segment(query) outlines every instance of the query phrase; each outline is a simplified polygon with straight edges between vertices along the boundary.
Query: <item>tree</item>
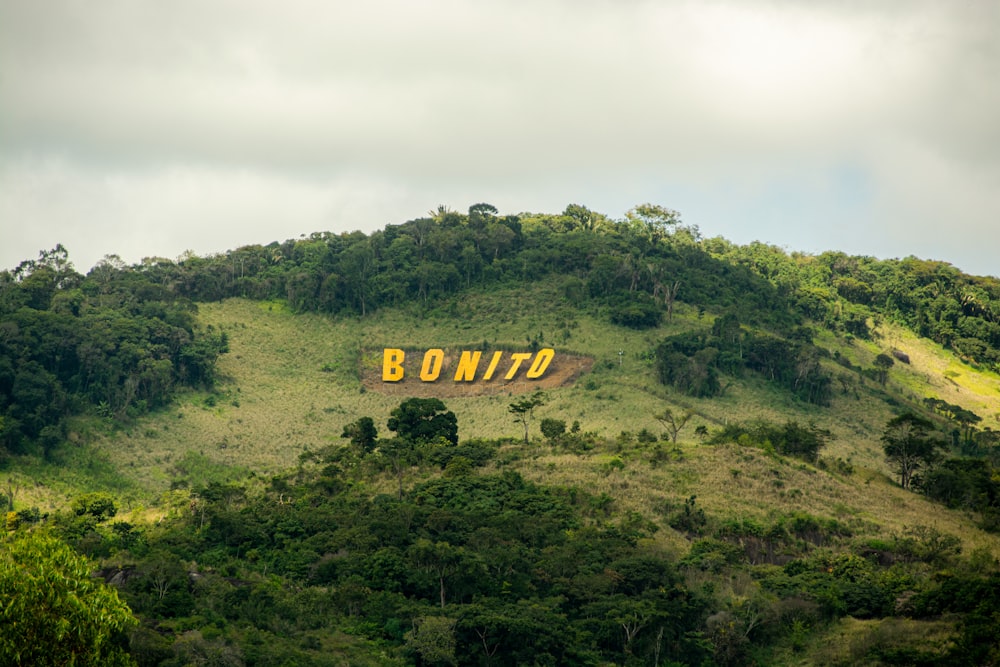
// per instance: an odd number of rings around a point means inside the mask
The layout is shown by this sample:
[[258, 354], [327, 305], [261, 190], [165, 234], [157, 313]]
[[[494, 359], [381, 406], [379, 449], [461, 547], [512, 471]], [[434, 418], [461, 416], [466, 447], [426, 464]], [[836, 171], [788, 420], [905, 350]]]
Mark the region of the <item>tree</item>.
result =
[[514, 420], [522, 424], [524, 431], [524, 443], [529, 444], [529, 425], [533, 418], [533, 412], [536, 408], [545, 404], [545, 395], [540, 391], [536, 391], [531, 397], [509, 404], [509, 412], [514, 415]]
[[667, 266], [661, 262], [659, 263], [649, 263], [647, 267], [653, 287], [652, 292], [653, 299], [663, 303], [667, 311], [668, 321], [672, 321], [674, 306], [681, 284], [679, 280], [668, 281], [666, 278]]
[[995, 470], [990, 462], [982, 459], [960, 458], [948, 460], [928, 471], [921, 485], [921, 490], [929, 497], [944, 503], [951, 508], [963, 508], [981, 512], [1000, 497], [1000, 480], [994, 481], [993, 476]]
[[820, 449], [824, 447], [832, 435], [831, 431], [817, 427], [812, 421], [805, 428], [794, 421], [787, 421], [783, 426], [770, 429], [766, 437], [771, 440], [780, 453], [787, 456], [794, 456], [813, 463], [817, 462]]
[[888, 463], [899, 476], [901, 488], [909, 488], [919, 470], [934, 462], [938, 457], [938, 449], [944, 445], [933, 433], [933, 425], [927, 420], [908, 412], [889, 421], [881, 439], [884, 445], [884, 452]]
[[367, 314], [368, 306], [368, 299], [371, 289], [371, 275], [375, 266], [375, 258], [370, 241], [364, 240], [353, 244], [344, 250], [340, 255], [339, 265], [341, 277], [348, 297], [355, 310], [360, 312], [363, 317]]
[[118, 511], [113, 497], [108, 492], [94, 492], [84, 494], [74, 499], [70, 507], [77, 516], [89, 515], [93, 517], [98, 521], [104, 521], [114, 517]]
[[92, 564], [58, 539], [42, 532], [16, 533], [4, 539], [0, 553], [0, 655], [0, 663], [7, 665], [34, 665], [118, 666], [134, 664], [127, 652], [127, 631], [137, 623], [130, 610], [114, 589], [91, 576]]
[[582, 230], [590, 232], [598, 231], [602, 227], [607, 225], [607, 218], [602, 214], [593, 212], [583, 205], [571, 204], [564, 209], [563, 215], [568, 217], [574, 219]]
[[663, 287], [661, 296], [667, 309], [668, 321], [672, 323], [672, 318], [674, 310], [674, 305], [682, 282], [676, 280]]
[[457, 620], [443, 616], [420, 616], [413, 619], [413, 629], [405, 634], [406, 645], [419, 654], [424, 664], [433, 665], [456, 665], [456, 641], [454, 632]]
[[689, 410], [680, 415], [675, 415], [670, 408], [667, 408], [659, 415], [654, 416], [667, 430], [670, 435], [672, 443], [676, 444], [677, 438], [679, 433], [686, 425], [693, 416], [693, 412]]
[[406, 470], [416, 463], [418, 454], [412, 441], [399, 437], [380, 440], [378, 446], [379, 455], [384, 459], [392, 470], [398, 481], [398, 498], [402, 499], [403, 491], [403, 477]]
[[566, 421], [550, 418], [541, 419], [540, 428], [544, 436], [552, 442], [561, 436], [566, 432]]
[[345, 426], [341, 435], [342, 438], [349, 438], [353, 447], [354, 447], [359, 455], [363, 456], [370, 453], [374, 450], [377, 440], [378, 432], [371, 417], [364, 416]]
[[980, 416], [959, 406], [955, 406], [956, 408], [953, 412], [953, 418], [960, 428], [959, 432], [962, 444], [967, 447], [974, 444], [976, 431], [975, 425], [983, 420]]
[[431, 442], [440, 437], [454, 445], [458, 444], [458, 431], [457, 418], [454, 412], [450, 411], [440, 399], [432, 398], [411, 398], [404, 401], [391, 412], [387, 425], [389, 430], [395, 432], [398, 436], [415, 444]]
[[440, 607], [445, 609], [447, 597], [446, 585], [448, 578], [457, 573], [463, 566], [467, 556], [464, 548], [460, 546], [456, 547], [445, 541], [434, 542], [425, 538], [418, 538], [410, 548], [409, 553], [411, 560], [417, 569], [432, 575], [437, 585]]
[[654, 299], [645, 293], [635, 292], [616, 295], [610, 309], [610, 318], [613, 323], [635, 329], [645, 329], [658, 326], [662, 317], [662, 311]]
[[648, 237], [654, 245], [670, 235], [673, 229], [680, 224], [680, 214], [676, 211], [660, 205], [646, 203], [634, 207], [626, 212], [626, 220], [642, 234]]
[[876, 376], [880, 384], [884, 386], [887, 380], [889, 371], [895, 362], [891, 356], [882, 353], [877, 356], [874, 361], [874, 364]]
[[498, 209], [493, 205], [486, 203], [478, 203], [470, 206], [468, 210], [468, 217], [470, 225], [474, 226], [483, 226], [494, 219], [498, 213]]

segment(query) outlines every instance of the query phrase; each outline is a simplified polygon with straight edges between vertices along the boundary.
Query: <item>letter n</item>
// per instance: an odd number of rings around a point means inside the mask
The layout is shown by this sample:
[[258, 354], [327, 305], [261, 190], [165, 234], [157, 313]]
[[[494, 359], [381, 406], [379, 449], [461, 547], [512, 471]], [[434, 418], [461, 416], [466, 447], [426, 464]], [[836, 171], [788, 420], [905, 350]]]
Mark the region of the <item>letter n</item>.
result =
[[475, 380], [475, 375], [482, 355], [482, 351], [463, 351], [457, 366], [454, 378], [456, 382], [461, 381], [470, 382]]

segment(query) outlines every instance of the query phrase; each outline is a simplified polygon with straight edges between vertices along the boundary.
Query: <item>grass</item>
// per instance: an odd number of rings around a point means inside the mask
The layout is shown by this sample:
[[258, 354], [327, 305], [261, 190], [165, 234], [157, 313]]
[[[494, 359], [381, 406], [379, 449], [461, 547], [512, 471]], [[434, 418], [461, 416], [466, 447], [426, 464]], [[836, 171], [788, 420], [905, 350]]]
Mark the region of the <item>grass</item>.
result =
[[885, 664], [878, 657], [880, 653], [902, 649], [922, 653], [925, 659], [930, 656], [942, 656], [955, 637], [955, 627], [946, 620], [924, 621], [894, 618], [879, 620], [862, 620], [846, 617], [828, 626], [809, 639], [809, 646], [781, 647], [769, 657], [769, 664], [809, 667], [813, 666], [838, 667]]
[[[707, 514], [765, 518], [777, 512], [798, 510], [847, 522], [859, 531], [901, 532], [909, 526], [933, 524], [938, 530], [962, 536], [967, 550], [981, 546], [1000, 556], [999, 540], [974, 528], [970, 519], [899, 489], [888, 479], [879, 441], [883, 425], [906, 404], [932, 395], [967, 406], [985, 417], [1000, 414], [1000, 378], [961, 365], [935, 345], [898, 330], [883, 329], [894, 346], [910, 354], [911, 365], [895, 364], [886, 389], [827, 358], [823, 363], [837, 380], [831, 407], [804, 404], [785, 391], [751, 377], [733, 381], [722, 397], [705, 400], [682, 396], [658, 383], [650, 351], [663, 336], [711, 324], [695, 308], [680, 304], [672, 321], [651, 332], [627, 330], [565, 302], [553, 287], [473, 291], [428, 310], [417, 305], [382, 310], [366, 318], [292, 314], [283, 303], [235, 299], [199, 306], [199, 321], [229, 334], [230, 352], [218, 361], [220, 379], [214, 392], [186, 392], [171, 407], [115, 433], [92, 427], [82, 433], [79, 455], [99, 461], [58, 479], [40, 470], [19, 473], [40, 482], [40, 490], [24, 495], [57, 505], [76, 489], [122, 488], [138, 500], [151, 502], [175, 485], [242, 479], [252, 473], [264, 478], [297, 465], [302, 452], [340, 443], [343, 426], [365, 415], [373, 418], [383, 436], [390, 411], [407, 395], [365, 390], [360, 380], [361, 351], [393, 348], [529, 346], [531, 342], [592, 356], [595, 366], [572, 386], [547, 390], [547, 403], [536, 411], [531, 434], [537, 438], [540, 419], [554, 417], [596, 434], [603, 445], [580, 456], [537, 445], [507, 463], [535, 481], [579, 488], [612, 497], [614, 511], [636, 510], [652, 518], [694, 494]], [[855, 475], [836, 475], [803, 464], [783, 462], [758, 450], [700, 444], [694, 429], [755, 420], [812, 422], [834, 434], [822, 456], [851, 462]], [[447, 398], [446, 403], [458, 416], [460, 437], [520, 437], [520, 427], [508, 412], [512, 396], [498, 395]], [[653, 416], [667, 407], [695, 412], [671, 457], [654, 465], [649, 447], [618, 437], [624, 432], [663, 431]], [[816, 343], [862, 367], [869, 367], [883, 345], [842, 339], [820, 330]], [[684, 539], [667, 529], [654, 536], [667, 548], [683, 549]]]
[[0, 507], [9, 512], [9, 495], [13, 494], [15, 511], [36, 507], [44, 514], [67, 506], [72, 499], [82, 493], [98, 491], [112, 491], [122, 504], [128, 506], [148, 496], [147, 490], [130, 475], [127, 469], [122, 469], [100, 448], [87, 444], [62, 447], [49, 462], [33, 457], [15, 457], [4, 471], [0, 471], [0, 496], [8, 498]]
[[911, 332], [894, 327], [883, 327], [887, 331], [885, 338], [893, 341], [897, 347], [908, 354], [912, 363], [908, 365], [897, 363], [890, 372], [891, 379], [904, 391], [910, 392], [921, 399], [928, 397], [936, 397], [951, 403], [961, 405], [982, 417], [983, 421], [980, 426], [989, 426], [995, 429], [1000, 428], [1000, 376], [992, 372], [974, 368], [962, 362], [951, 352], [928, 340], [918, 338]]
[[[667, 523], [692, 495], [711, 522], [749, 520], [766, 526], [795, 512], [838, 521], [857, 541], [901, 535], [921, 525], [961, 539], [964, 554], [978, 550], [1000, 559], [1000, 537], [977, 529], [974, 516], [948, 510], [900, 487], [888, 476], [879, 439], [887, 420], [930, 395], [968, 408], [985, 418], [981, 426], [1000, 426], [1000, 377], [968, 367], [935, 344], [884, 324], [879, 342], [849, 341], [820, 330], [815, 341], [832, 354], [821, 363], [835, 378], [832, 405], [822, 408], [798, 401], [786, 391], [751, 376], [731, 381], [723, 396], [706, 400], [682, 396], [657, 382], [654, 362], [647, 354], [664, 336], [711, 324], [682, 303], [672, 321], [655, 330], [638, 332], [611, 325], [606, 319], [568, 305], [553, 288], [540, 287], [473, 292], [429, 310], [414, 306], [383, 310], [365, 318], [292, 314], [282, 302], [255, 302], [239, 299], [199, 306], [199, 321], [229, 334], [230, 352], [218, 361], [219, 382], [213, 392], [185, 392], [168, 408], [116, 431], [100, 420], [78, 419], [71, 426], [71, 441], [60, 452], [60, 467], [19, 459], [0, 472], [0, 492], [8, 483], [17, 487], [16, 508], [38, 506], [43, 512], [65, 507], [76, 494], [94, 490], [113, 490], [121, 500], [120, 516], [146, 522], [172, 512], [187, 511], [189, 499], [182, 489], [243, 480], [262, 487], [270, 475], [298, 466], [302, 452], [342, 443], [342, 427], [364, 415], [372, 417], [383, 436], [388, 415], [408, 394], [366, 390], [359, 377], [363, 351], [389, 348], [530, 346], [532, 342], [593, 357], [594, 367], [571, 386], [550, 389], [531, 426], [532, 444], [506, 444], [486, 470], [514, 469], [532, 482], [579, 489], [596, 499], [587, 510], [593, 522], [615, 521], [635, 511], [658, 528], [647, 539], [652, 550], [680, 559], [691, 546], [687, 538]], [[761, 664], [867, 664], [879, 650], [906, 645], [933, 652], [955, 634], [951, 622], [897, 620], [865, 621], [846, 618], [803, 635], [802, 644], [779, 645]], [[703, 444], [694, 429], [755, 420], [814, 422], [833, 434], [821, 457], [832, 464], [825, 469], [749, 447]], [[461, 438], [521, 437], [521, 428], [508, 411], [511, 395], [449, 397], [445, 402], [457, 414]], [[569, 452], [540, 441], [539, 424], [546, 417], [579, 423], [582, 431], [596, 434], [596, 446], [585, 452]], [[886, 388], [834, 361], [835, 353], [861, 368], [870, 368], [876, 355], [894, 347], [908, 353], [911, 363], [893, 365]], [[665, 408], [695, 413], [676, 443], [642, 443], [632, 436], [644, 429], [659, 435], [663, 428], [654, 417]], [[396, 480], [387, 474], [365, 481], [371, 492], [395, 493]], [[405, 484], [439, 472], [428, 469], [406, 473]], [[851, 464], [838, 469], [835, 458]]]
[[[698, 505], [711, 518], [735, 517], [769, 520], [779, 513], [803, 512], [817, 517], [835, 519], [848, 526], [856, 537], [900, 534], [916, 526], [926, 526], [963, 538], [966, 552], [983, 547], [1000, 558], [1000, 538], [975, 528], [962, 513], [948, 512], [920, 495], [905, 491], [882, 475], [863, 470], [847, 476], [828, 473], [796, 460], [771, 456], [760, 450], [732, 445], [701, 445], [688, 442], [680, 445], [680, 459], [652, 465], [650, 449], [617, 450], [614, 445], [606, 445], [582, 456], [554, 451], [536, 451], [533, 456], [522, 457], [512, 465], [527, 478], [543, 483], [579, 488], [596, 495], [606, 494], [614, 498], [616, 511], [636, 510], [648, 517], [662, 515], [665, 507], [679, 508], [689, 496], [696, 496]], [[687, 545], [681, 536], [668, 530], [658, 537], [678, 550]], [[626, 465], [620, 470], [602, 464], [615, 455]]]

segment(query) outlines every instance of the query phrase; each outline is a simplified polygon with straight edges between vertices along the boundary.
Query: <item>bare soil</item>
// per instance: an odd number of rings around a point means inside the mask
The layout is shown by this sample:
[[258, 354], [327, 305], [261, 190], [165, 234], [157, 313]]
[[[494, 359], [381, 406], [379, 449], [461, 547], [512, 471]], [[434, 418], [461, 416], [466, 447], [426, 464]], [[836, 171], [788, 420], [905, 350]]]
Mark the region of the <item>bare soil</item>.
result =
[[520, 394], [573, 385], [581, 375], [593, 368], [594, 361], [593, 357], [557, 351], [543, 376], [536, 379], [526, 379], [525, 374], [530, 365], [530, 359], [522, 364], [515, 377], [510, 381], [503, 379], [512, 365], [511, 352], [505, 352], [491, 379], [487, 381], [481, 380], [492, 356], [492, 352], [484, 352], [477, 371], [475, 380], [470, 382], [453, 380], [456, 366], [462, 349], [444, 349], [444, 362], [438, 379], [430, 383], [420, 380], [420, 369], [425, 350], [406, 350], [403, 379], [395, 382], [382, 381], [382, 361], [383, 349], [364, 349], [360, 357], [360, 379], [366, 390], [383, 394], [410, 397], [426, 397], [447, 398]]

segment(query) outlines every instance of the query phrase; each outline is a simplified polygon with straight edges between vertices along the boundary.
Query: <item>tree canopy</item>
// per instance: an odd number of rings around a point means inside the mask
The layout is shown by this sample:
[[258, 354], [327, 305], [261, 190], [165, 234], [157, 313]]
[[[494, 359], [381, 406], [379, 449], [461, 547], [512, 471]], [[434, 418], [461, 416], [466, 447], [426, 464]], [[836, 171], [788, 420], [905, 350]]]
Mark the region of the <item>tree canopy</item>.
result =
[[391, 412], [387, 425], [388, 429], [396, 433], [399, 437], [414, 443], [426, 443], [441, 438], [454, 445], [458, 443], [458, 429], [457, 418], [454, 412], [450, 411], [440, 399], [432, 398], [411, 398], [404, 401]]
[[42, 667], [49, 665], [122, 666], [134, 664], [128, 653], [127, 631], [137, 624], [129, 608], [119, 597], [117, 591], [92, 576], [92, 564], [57, 538], [39, 531], [13, 533], [0, 541], [0, 659], [4, 665]]
[[900, 485], [904, 488], [910, 488], [918, 472], [938, 459], [944, 442], [934, 433], [934, 426], [929, 420], [908, 412], [894, 418], [887, 423], [882, 438], [886, 460], [900, 478]]

